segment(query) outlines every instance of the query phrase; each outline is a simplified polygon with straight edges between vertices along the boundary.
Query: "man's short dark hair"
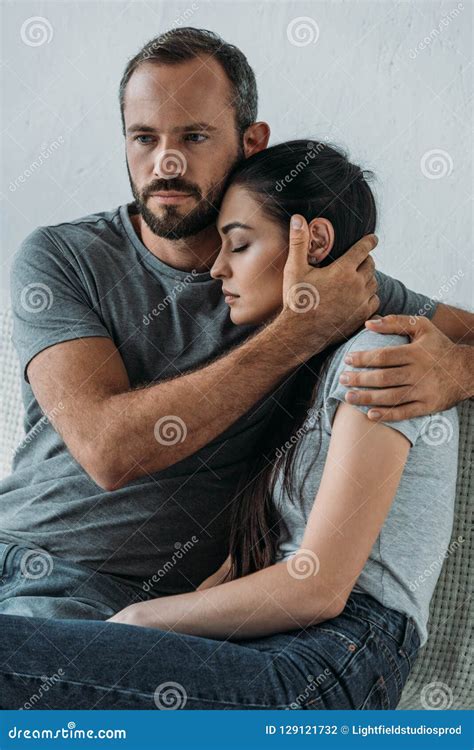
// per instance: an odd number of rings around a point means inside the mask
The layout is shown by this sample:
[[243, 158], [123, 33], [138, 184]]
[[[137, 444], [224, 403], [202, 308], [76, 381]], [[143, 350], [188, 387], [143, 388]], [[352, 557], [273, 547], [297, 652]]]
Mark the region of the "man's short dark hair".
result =
[[128, 63], [120, 82], [119, 97], [123, 133], [125, 136], [124, 100], [126, 86], [132, 74], [141, 63], [152, 62], [172, 65], [194, 58], [201, 54], [211, 55], [220, 63], [231, 83], [231, 103], [235, 110], [237, 129], [241, 135], [257, 118], [257, 109], [258, 101], [255, 75], [244, 54], [235, 46], [226, 42], [212, 31], [190, 27], [173, 29], [160, 35], [146, 44]]

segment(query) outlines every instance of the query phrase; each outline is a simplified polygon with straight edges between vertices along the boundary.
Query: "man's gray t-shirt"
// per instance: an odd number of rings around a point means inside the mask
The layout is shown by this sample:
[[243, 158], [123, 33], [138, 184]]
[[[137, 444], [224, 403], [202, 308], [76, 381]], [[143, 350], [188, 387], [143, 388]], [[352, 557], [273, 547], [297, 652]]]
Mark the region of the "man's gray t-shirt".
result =
[[[215, 440], [188, 458], [164, 470], [138, 478], [117, 490], [106, 492], [93, 481], [74, 458], [39, 406], [25, 375], [28, 362], [41, 350], [63, 341], [90, 336], [111, 337], [123, 360], [133, 388], [179, 375], [213, 359], [257, 330], [253, 327], [233, 325], [221, 292], [221, 283], [206, 273], [181, 272], [160, 261], [140, 240], [129, 216], [137, 210], [133, 203], [57, 225], [37, 228], [25, 239], [13, 257], [11, 277], [11, 298], [14, 319], [13, 340], [21, 364], [26, 437], [14, 456], [13, 473], [0, 483], [0, 541], [21, 543], [110, 574], [122, 576], [139, 587], [154, 576], [156, 594], [172, 594], [190, 590], [218, 568], [227, 555], [230, 515], [238, 481], [256, 450], [271, 409], [272, 399], [265, 397]], [[436, 302], [406, 289], [402, 283], [378, 273], [380, 313], [435, 314]], [[230, 391], [229, 398], [239, 398]]]
[[[429, 605], [447, 552], [453, 525], [459, 431], [457, 409], [453, 408], [440, 413], [386, 424], [403, 434], [411, 444], [406, 464], [394, 499], [367, 561], [352, 591], [373, 595], [382, 605], [413, 616], [419, 632], [421, 645], [426, 642]], [[336, 349], [322, 378], [309, 417], [302, 432], [296, 455], [296, 478], [303, 482], [300, 502], [296, 488], [291, 491], [291, 501], [278, 473], [276, 480], [274, 501], [284, 522], [278, 553], [278, 561], [290, 558], [300, 547], [309, 514], [313, 506], [321, 480], [331, 437], [332, 425], [338, 406], [344, 401], [347, 389], [338, 382], [341, 371], [360, 370], [344, 363], [344, 356], [350, 352], [409, 343], [405, 336], [385, 335], [363, 330]], [[366, 413], [370, 407], [353, 405]]]

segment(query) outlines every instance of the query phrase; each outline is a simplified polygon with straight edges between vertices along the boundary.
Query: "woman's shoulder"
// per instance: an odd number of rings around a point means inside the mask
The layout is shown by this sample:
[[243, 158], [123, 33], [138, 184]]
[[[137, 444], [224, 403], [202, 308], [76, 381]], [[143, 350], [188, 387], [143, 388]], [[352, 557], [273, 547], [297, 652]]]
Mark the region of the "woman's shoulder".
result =
[[410, 340], [408, 336], [395, 334], [381, 334], [365, 328], [352, 336], [335, 350], [331, 359], [332, 362], [342, 362], [345, 356], [354, 351], [366, 351], [376, 349], [409, 344]]
[[[368, 390], [364, 388], [350, 388], [340, 383], [340, 375], [346, 371], [357, 371], [370, 369], [370, 367], [358, 368], [345, 362], [346, 355], [356, 351], [368, 351], [383, 348], [410, 344], [410, 340], [408, 336], [392, 334], [381, 334], [364, 328], [338, 347], [329, 358], [324, 375], [320, 394], [328, 422], [331, 426], [338, 403], [345, 401], [345, 397], [348, 390]], [[417, 438], [426, 431], [437, 430], [439, 424], [450, 424], [449, 433], [456, 431], [458, 421], [456, 407], [436, 414], [412, 418], [397, 422], [383, 422], [389, 426], [405, 434], [413, 445]], [[363, 405], [353, 405], [367, 414], [370, 407]]]
[[328, 359], [325, 370], [324, 379], [326, 386], [338, 379], [342, 371], [365, 370], [370, 368], [357, 368], [350, 365], [345, 362], [345, 357], [352, 352], [361, 351], [369, 351], [377, 349], [408, 344], [410, 340], [408, 336], [377, 333], [365, 328], [352, 336], [335, 349]]

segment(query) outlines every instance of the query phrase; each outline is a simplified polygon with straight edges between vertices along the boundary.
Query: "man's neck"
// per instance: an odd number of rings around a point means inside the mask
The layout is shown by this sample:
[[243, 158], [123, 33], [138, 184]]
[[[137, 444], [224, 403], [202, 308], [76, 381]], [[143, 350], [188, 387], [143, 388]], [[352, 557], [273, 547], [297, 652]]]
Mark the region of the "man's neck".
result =
[[135, 214], [130, 217], [134, 228], [142, 242], [152, 254], [168, 265], [178, 270], [204, 272], [210, 269], [220, 249], [221, 241], [215, 225], [209, 227], [197, 234], [180, 240], [171, 240], [155, 235], [144, 221], [140, 214]]

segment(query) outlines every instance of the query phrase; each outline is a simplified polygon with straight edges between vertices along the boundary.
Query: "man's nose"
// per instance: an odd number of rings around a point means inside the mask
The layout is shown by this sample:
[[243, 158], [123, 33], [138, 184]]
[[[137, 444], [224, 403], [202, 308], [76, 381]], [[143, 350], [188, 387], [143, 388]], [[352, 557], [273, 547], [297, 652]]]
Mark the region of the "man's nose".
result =
[[179, 176], [183, 176], [186, 172], [188, 167], [186, 158], [183, 152], [174, 146], [175, 145], [170, 139], [163, 139], [161, 143], [155, 159], [154, 168], [155, 175], [162, 179], [171, 179]]

